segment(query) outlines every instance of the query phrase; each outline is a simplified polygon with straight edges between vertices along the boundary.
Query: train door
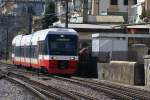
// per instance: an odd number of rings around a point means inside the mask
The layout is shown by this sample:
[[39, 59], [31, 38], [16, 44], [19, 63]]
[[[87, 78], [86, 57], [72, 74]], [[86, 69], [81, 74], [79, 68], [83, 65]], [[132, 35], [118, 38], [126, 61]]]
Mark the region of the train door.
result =
[[29, 50], [29, 63], [30, 67], [32, 67], [31, 64], [31, 43], [30, 41]]
[[23, 62], [25, 63], [23, 63], [25, 67], [26, 65], [26, 52], [25, 48], [26, 46], [24, 44], [23, 48], [23, 52], [24, 50], [23, 55]]
[[27, 48], [26, 50], [27, 46], [25, 44], [24, 49], [24, 62], [26, 63], [24, 63], [26, 67], [28, 67], [27, 64]]
[[40, 47], [39, 40], [37, 43], [37, 58], [38, 66], [40, 67], [41, 62], [39, 56], [40, 58], [40, 52], [39, 54]]
[[39, 64], [40, 66], [44, 66], [43, 59], [44, 61], [43, 48], [43, 41], [38, 41], [38, 56]]
[[37, 45], [36, 54], [37, 63], [39, 68], [40, 68], [40, 64], [39, 55], [39, 46], [40, 48], [39, 42], [39, 38], [41, 37], [38, 37]]

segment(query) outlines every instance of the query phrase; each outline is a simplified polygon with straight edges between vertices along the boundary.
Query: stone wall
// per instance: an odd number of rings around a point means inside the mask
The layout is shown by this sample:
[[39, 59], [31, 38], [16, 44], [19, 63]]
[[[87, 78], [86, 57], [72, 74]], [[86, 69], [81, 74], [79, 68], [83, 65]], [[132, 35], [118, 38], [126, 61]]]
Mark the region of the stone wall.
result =
[[109, 81], [123, 83], [133, 85], [144, 85], [144, 83], [142, 79], [143, 79], [144, 75], [143, 74], [145, 73], [142, 74], [143, 71], [144, 73], [144, 66], [140, 65], [135, 62], [119, 61], [112, 61], [109, 63], [98, 63], [97, 68], [98, 66], [98, 78], [101, 80], [107, 80]]

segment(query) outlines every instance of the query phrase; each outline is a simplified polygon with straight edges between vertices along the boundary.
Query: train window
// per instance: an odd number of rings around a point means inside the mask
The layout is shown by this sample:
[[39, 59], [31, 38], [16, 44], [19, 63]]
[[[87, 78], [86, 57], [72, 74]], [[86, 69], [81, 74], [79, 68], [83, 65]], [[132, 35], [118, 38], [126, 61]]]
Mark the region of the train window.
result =
[[20, 48], [21, 47], [17, 46], [12, 47], [14, 48], [14, 52], [15, 56], [20, 57]]
[[49, 42], [47, 43], [49, 43], [50, 55], [73, 55], [71, 56], [76, 55], [77, 55], [77, 48], [78, 42], [77, 44], [78, 38], [78, 37], [74, 35], [64, 35], [64, 37], [60, 37], [60, 35], [55, 35], [51, 36], [51, 35], [47, 38], [49, 38]]
[[32, 46], [30, 46], [30, 51], [31, 49], [30, 53], [31, 51], [31, 58], [33, 58], [33, 53]]
[[42, 45], [42, 41], [39, 41], [38, 44], [39, 54], [43, 54], [42, 49], [43, 48]]
[[14, 47], [16, 46], [12, 45], [12, 53], [14, 53]]
[[29, 57], [29, 46], [26, 46], [26, 57]]
[[33, 46], [32, 45], [30, 46], [31, 50], [30, 53], [31, 51], [31, 58], [33, 58]]
[[29, 59], [30, 55], [30, 46], [26, 46], [26, 57], [28, 57]]
[[36, 58], [36, 49], [34, 45], [33, 47], [33, 52], [34, 50], [33, 54], [33, 58]]
[[24, 46], [24, 57], [27, 57], [27, 53], [26, 48], [28, 47]]
[[21, 46], [21, 57], [24, 57], [24, 48], [25, 47]]
[[14, 53], [16, 57], [16, 47], [14, 47]]
[[47, 40], [43, 42], [44, 50], [43, 49], [44, 54], [48, 54], [48, 39], [45, 39]]
[[31, 48], [31, 52], [30, 50], [31, 54], [31, 58], [37, 58], [38, 54], [38, 50], [37, 46], [34, 45], [34, 47], [32, 44]]
[[34, 46], [35, 51], [34, 54], [34, 58], [37, 58], [38, 56], [38, 47], [36, 46]]
[[28, 57], [30, 58], [31, 53], [30, 49], [31, 50], [30, 46], [28, 46]]
[[38, 43], [39, 47], [38, 45], [39, 53], [40, 54], [47, 54], [47, 49], [46, 42], [44, 41], [39, 41]]

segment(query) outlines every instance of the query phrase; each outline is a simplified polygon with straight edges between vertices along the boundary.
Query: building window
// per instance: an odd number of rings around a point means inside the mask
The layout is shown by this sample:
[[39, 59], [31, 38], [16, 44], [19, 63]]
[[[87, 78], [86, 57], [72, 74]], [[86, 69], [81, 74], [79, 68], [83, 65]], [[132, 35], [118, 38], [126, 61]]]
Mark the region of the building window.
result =
[[124, 0], [124, 5], [128, 5], [128, 0]]
[[134, 4], [137, 4], [137, 0], [134, 0]]
[[118, 4], [118, 0], [111, 0], [111, 5], [117, 5]]

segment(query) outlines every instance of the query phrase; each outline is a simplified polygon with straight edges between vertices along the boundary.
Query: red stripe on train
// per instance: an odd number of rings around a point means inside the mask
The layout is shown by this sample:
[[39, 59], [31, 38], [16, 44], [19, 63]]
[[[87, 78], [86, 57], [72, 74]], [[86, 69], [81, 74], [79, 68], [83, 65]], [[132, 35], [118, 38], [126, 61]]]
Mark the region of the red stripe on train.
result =
[[78, 61], [74, 60], [70, 60], [67, 68], [65, 69], [60, 69], [58, 68], [59, 64], [58, 66], [58, 61], [56, 60], [40, 60], [38, 64], [36, 64], [30, 63], [32, 64], [25, 62], [15, 61], [15, 59], [13, 59], [14, 64], [18, 65], [22, 65], [26, 67], [28, 67], [32, 66], [34, 68], [38, 68], [43, 67], [47, 69], [48, 71], [48, 73], [53, 74], [71, 74], [75, 73], [76, 69], [77, 71]]

